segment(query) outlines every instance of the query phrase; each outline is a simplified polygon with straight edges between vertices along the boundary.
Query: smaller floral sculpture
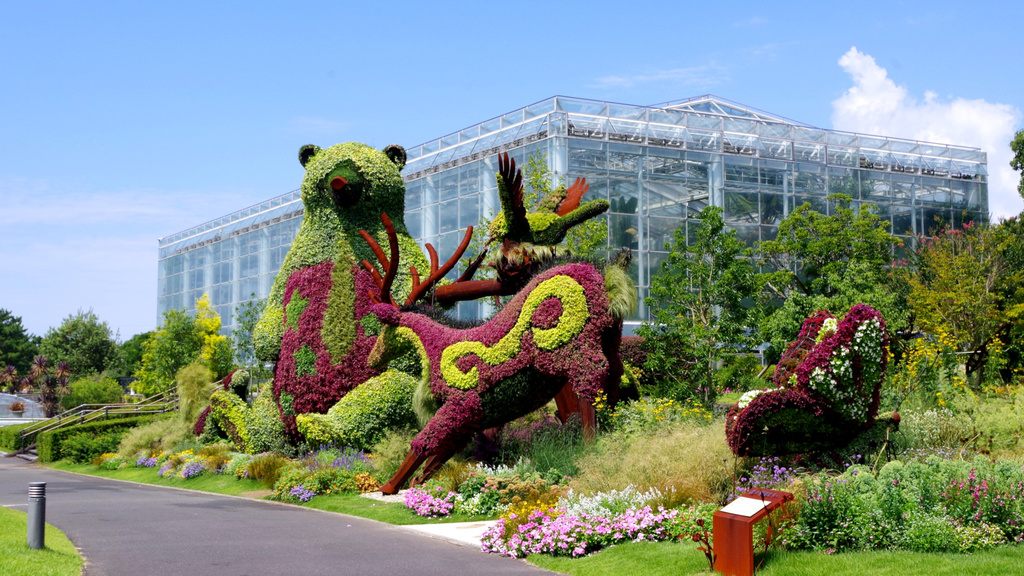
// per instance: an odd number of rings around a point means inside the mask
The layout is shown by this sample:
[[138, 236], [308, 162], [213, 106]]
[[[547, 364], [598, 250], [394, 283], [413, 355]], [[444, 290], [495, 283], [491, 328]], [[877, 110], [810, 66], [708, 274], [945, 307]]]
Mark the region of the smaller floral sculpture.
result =
[[779, 388], [762, 392], [747, 398], [744, 406], [734, 405], [727, 416], [726, 430], [730, 448], [739, 456], [808, 452], [825, 449], [847, 440], [858, 431], [872, 424], [877, 414], [888, 353], [885, 321], [879, 313], [867, 305], [857, 304], [839, 322], [827, 312], [819, 311], [806, 320], [796, 341], [789, 346], [779, 364], [774, 382]]

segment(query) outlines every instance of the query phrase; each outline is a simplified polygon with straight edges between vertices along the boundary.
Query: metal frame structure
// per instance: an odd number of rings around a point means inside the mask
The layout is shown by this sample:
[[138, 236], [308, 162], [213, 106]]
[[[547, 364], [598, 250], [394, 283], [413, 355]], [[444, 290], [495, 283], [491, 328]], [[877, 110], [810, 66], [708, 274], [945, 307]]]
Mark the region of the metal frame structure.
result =
[[[586, 199], [607, 198], [612, 206], [607, 215], [610, 250], [627, 245], [635, 250], [631, 272], [643, 297], [666, 254], [665, 245], [680, 226], [692, 237], [696, 214], [708, 204], [723, 207], [726, 221], [749, 246], [774, 238], [779, 221], [804, 202], [825, 213], [832, 209], [825, 197], [837, 191], [851, 196], [855, 205], [870, 203], [907, 246], [941, 224], [988, 220], [987, 158], [980, 149], [815, 128], [711, 95], [650, 106], [641, 106], [555, 96], [411, 148], [403, 174], [407, 185], [405, 222], [420, 245], [431, 242], [444, 258], [458, 247], [462, 231], [497, 212], [497, 153], [506, 151], [522, 166], [533, 154], [545, 154], [554, 183], [584, 176], [591, 187]], [[160, 240], [158, 314], [173, 308], [193, 308], [195, 299], [207, 292], [229, 331], [234, 307], [253, 295], [266, 296], [303, 215], [298, 190]], [[464, 302], [457, 307], [460, 318], [480, 318], [490, 314], [489, 302]], [[647, 318], [642, 307], [634, 321]]]

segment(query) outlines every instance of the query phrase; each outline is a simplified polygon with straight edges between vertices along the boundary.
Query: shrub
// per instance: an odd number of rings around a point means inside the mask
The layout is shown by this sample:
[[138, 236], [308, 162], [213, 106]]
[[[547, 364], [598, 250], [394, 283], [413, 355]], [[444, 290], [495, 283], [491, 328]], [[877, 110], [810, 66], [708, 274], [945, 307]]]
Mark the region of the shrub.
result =
[[307, 501], [317, 494], [329, 494], [369, 490], [378, 488], [379, 484], [367, 473], [369, 469], [369, 460], [363, 452], [349, 448], [339, 449], [331, 447], [324, 447], [319, 450], [303, 457], [298, 465], [284, 470], [274, 485], [275, 499]]
[[959, 549], [956, 526], [950, 518], [943, 515], [935, 515], [918, 511], [913, 511], [908, 515], [906, 528], [901, 547], [918, 552], [940, 552], [955, 551]]
[[276, 484], [286, 470], [291, 464], [289, 460], [281, 456], [274, 454], [260, 454], [252, 459], [248, 464], [246, 470], [246, 476], [247, 478], [259, 481], [269, 488], [274, 488]]
[[24, 445], [20, 437], [21, 430], [34, 423], [29, 423], [4, 426], [0, 427], [0, 451], [13, 451], [21, 449]]
[[116, 451], [126, 458], [131, 457], [141, 451], [159, 451], [164, 450], [169, 451], [173, 449], [184, 439], [190, 437], [191, 433], [189, 426], [178, 418], [164, 416], [132, 429], [123, 437]]
[[[64, 441], [71, 436], [80, 433], [98, 434], [118, 430], [126, 431], [141, 424], [147, 423], [160, 416], [147, 415], [134, 417], [97, 421], [40, 433], [36, 438], [36, 449], [40, 462], [51, 462], [60, 458], [61, 450]], [[106, 451], [116, 451], [114, 448]]]
[[66, 410], [85, 404], [101, 404], [118, 403], [122, 400], [124, 393], [120, 385], [115, 379], [99, 375], [93, 375], [70, 382], [70, 393], [62, 397], [60, 402], [62, 407]]
[[283, 450], [285, 444], [285, 426], [281, 420], [279, 411], [273, 395], [272, 384], [268, 382], [262, 386], [257, 396], [244, 417], [248, 440], [247, 451], [254, 453]]
[[712, 422], [713, 414], [693, 398], [680, 402], [667, 398], [644, 398], [619, 405], [613, 414], [612, 419], [614, 429], [624, 434], [647, 435], [659, 429], [690, 421], [706, 424]]
[[380, 481], [390, 479], [398, 470], [409, 451], [411, 442], [416, 433], [408, 428], [403, 430], [393, 430], [386, 433], [384, 438], [373, 447], [372, 466], [375, 475]]
[[915, 450], [925, 455], [935, 453], [942, 455], [954, 455], [962, 448], [963, 440], [974, 436], [972, 424], [967, 416], [955, 413], [947, 408], [937, 408], [921, 412], [911, 411], [901, 414], [900, 430], [907, 439], [908, 443], [908, 449]]
[[192, 428], [201, 414], [209, 403], [210, 394], [213, 390], [213, 375], [209, 368], [201, 364], [195, 363], [184, 367], [178, 371], [175, 377], [179, 401], [179, 417]]
[[63, 441], [60, 448], [60, 457], [75, 463], [90, 463], [102, 454], [115, 452], [123, 434], [124, 430], [116, 430], [97, 433], [90, 431], [77, 433], [67, 437]]
[[858, 520], [864, 512], [864, 505], [847, 478], [809, 477], [806, 481], [805, 492], [800, 503], [800, 514], [797, 538], [806, 546], [814, 549], [839, 551], [858, 547], [861, 529]]
[[416, 378], [402, 372], [392, 370], [370, 379], [350, 391], [324, 414], [303, 414], [298, 416], [296, 422], [299, 430], [310, 445], [329, 444], [351, 446], [367, 450], [383, 439], [388, 431], [416, 425], [417, 419], [412, 407]]

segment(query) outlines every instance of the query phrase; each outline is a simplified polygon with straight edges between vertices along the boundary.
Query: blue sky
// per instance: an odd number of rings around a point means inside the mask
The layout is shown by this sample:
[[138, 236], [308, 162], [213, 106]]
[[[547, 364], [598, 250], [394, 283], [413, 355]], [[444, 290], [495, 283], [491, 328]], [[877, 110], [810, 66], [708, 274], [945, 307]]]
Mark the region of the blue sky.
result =
[[303, 172], [295, 157], [300, 145], [359, 141], [380, 147], [392, 143], [413, 146], [556, 94], [639, 104], [652, 104], [709, 93], [815, 126], [983, 147], [990, 155], [990, 209], [996, 218], [1024, 209], [1009, 162], [1008, 141], [1024, 124], [1024, 70], [1017, 38], [1024, 6], [1017, 2], [646, 2], [301, 2], [0, 2], [0, 306], [21, 317], [28, 331], [40, 335], [80, 309], [93, 310], [125, 339], [156, 326], [156, 239], [297, 188]]

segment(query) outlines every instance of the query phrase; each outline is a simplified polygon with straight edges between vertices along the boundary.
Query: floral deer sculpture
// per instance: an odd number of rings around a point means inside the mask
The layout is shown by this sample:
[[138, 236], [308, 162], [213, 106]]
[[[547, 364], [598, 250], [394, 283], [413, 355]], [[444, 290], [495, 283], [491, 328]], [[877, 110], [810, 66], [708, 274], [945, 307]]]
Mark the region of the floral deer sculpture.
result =
[[[380, 369], [409, 346], [418, 352], [422, 370], [417, 392], [421, 404], [439, 406], [412, 443], [410, 452], [393, 478], [381, 488], [385, 494], [394, 494], [427, 462], [414, 484], [426, 479], [480, 431], [510, 422], [546, 404], [568, 388], [578, 397], [586, 435], [592, 438], [596, 420], [592, 402], [609, 384], [616, 386], [623, 370], [617, 350], [621, 336], [621, 323], [611, 312], [604, 272], [591, 263], [562, 263], [539, 273], [488, 322], [470, 329], [455, 329], [419, 311], [400, 308], [386, 289], [398, 266], [397, 246], [393, 243], [390, 260], [372, 243], [379, 262], [388, 269], [383, 276], [376, 274], [381, 290], [372, 311], [384, 327], [369, 356], [370, 365]], [[405, 305], [414, 303], [413, 293]]]

